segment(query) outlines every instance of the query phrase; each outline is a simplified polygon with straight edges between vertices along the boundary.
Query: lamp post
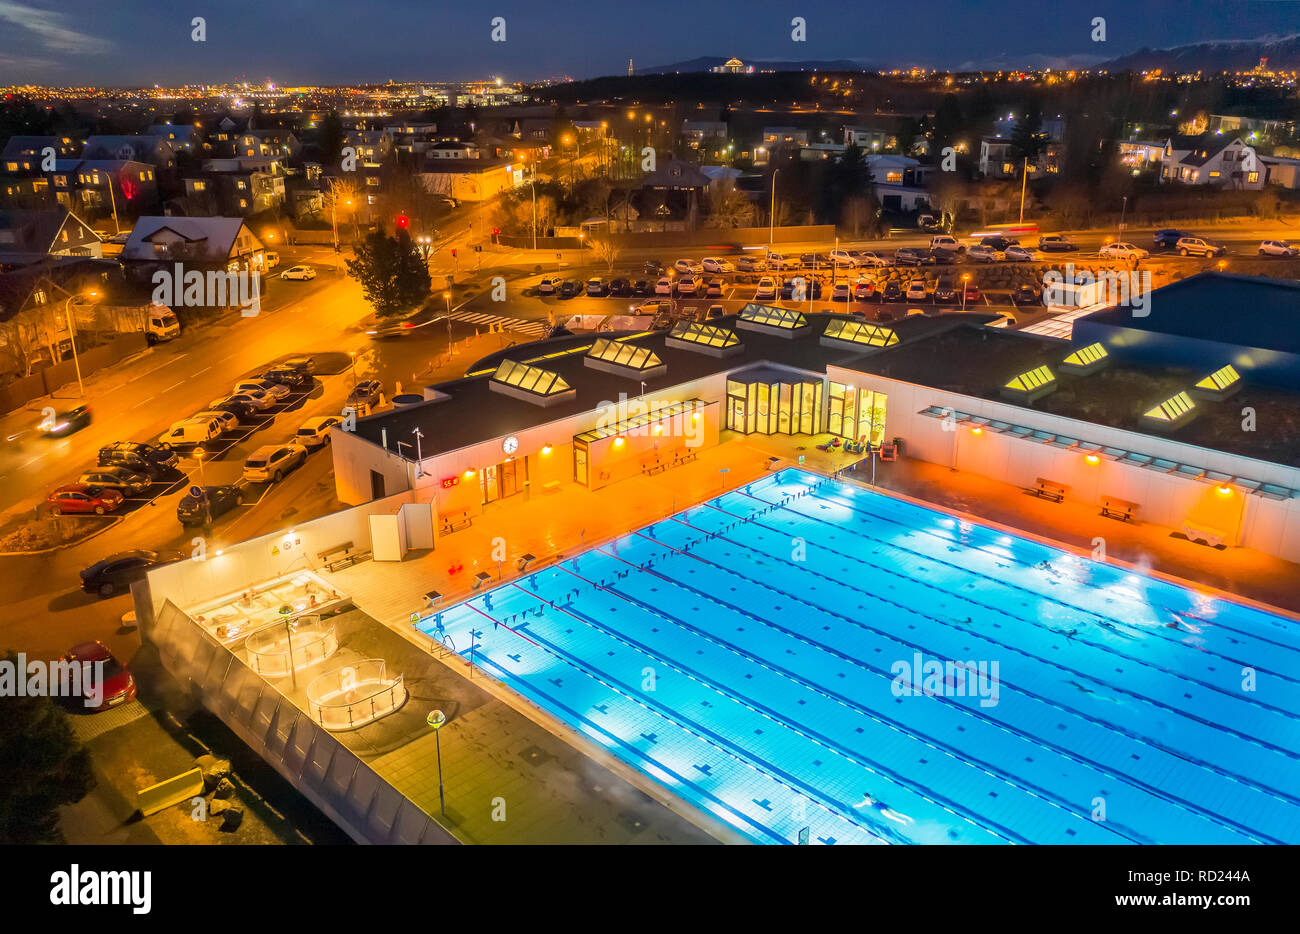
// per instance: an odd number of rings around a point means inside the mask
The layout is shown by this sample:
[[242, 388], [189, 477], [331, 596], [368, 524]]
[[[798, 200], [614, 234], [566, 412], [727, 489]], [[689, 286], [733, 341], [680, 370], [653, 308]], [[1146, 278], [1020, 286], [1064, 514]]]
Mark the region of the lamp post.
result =
[[775, 198], [776, 192], [776, 180], [779, 169], [774, 168], [772, 176], [772, 181], [771, 204], [769, 215], [769, 253], [774, 243]]
[[1022, 171], [1022, 187], [1020, 200], [1019, 217], [1019, 222], [1023, 225], [1023, 216], [1025, 193], [1028, 169], [1027, 166], [1027, 155], [1024, 160]]
[[350, 363], [350, 371], [352, 379], [352, 388], [355, 388], [357, 384], [355, 369], [355, 365], [356, 351], [349, 351]]
[[1125, 228], [1126, 209], [1128, 197], [1126, 194], [1122, 201], [1122, 207], [1121, 220], [1119, 226], [1119, 231], [1121, 236]]
[[962, 282], [962, 311], [964, 312], [966, 308], [966, 293], [967, 291], [966, 286], [970, 278], [969, 274], [963, 274], [961, 278]]
[[447, 325], [448, 353], [451, 354], [452, 338], [451, 300], [451, 295], [450, 290], [442, 293], [446, 303], [447, 313]]
[[[80, 399], [85, 397], [83, 378], [80, 370], [76, 344], [76, 331], [75, 322], [71, 312], [71, 306], [74, 300], [82, 296], [74, 292], [65, 302], [64, 316], [69, 332], [75, 371], [77, 378]], [[98, 292], [91, 290], [84, 294], [90, 298], [98, 298]]]
[[433, 710], [428, 715], [426, 719], [427, 724], [434, 730], [438, 771], [440, 810], [441, 816], [445, 817], [445, 800], [440, 748], [440, 730], [447, 720], [445, 714], [440, 710]]
[[417, 456], [416, 475], [417, 479], [422, 477], [422, 450], [421, 446], [422, 432], [418, 426], [411, 432], [416, 438]]

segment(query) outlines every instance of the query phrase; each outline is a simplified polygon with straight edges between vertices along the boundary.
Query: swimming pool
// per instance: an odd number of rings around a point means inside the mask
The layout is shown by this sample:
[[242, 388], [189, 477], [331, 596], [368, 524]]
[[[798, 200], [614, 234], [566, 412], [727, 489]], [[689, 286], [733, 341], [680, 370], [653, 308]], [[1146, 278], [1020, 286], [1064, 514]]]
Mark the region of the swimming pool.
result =
[[850, 484], [790, 468], [423, 619], [418, 627], [468, 658], [473, 638], [474, 662], [626, 762], [757, 843], [869, 843], [1300, 843], [1300, 625], [1280, 616], [1110, 566]]

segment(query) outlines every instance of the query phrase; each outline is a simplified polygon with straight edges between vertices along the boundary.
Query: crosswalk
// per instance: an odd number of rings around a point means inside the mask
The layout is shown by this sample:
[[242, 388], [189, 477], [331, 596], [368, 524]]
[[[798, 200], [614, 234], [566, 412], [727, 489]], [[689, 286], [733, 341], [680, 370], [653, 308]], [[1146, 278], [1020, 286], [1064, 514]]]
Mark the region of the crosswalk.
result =
[[455, 310], [449, 316], [454, 321], [459, 321], [485, 328], [499, 324], [506, 330], [540, 337], [546, 334], [548, 327], [545, 321], [525, 319], [493, 314]]

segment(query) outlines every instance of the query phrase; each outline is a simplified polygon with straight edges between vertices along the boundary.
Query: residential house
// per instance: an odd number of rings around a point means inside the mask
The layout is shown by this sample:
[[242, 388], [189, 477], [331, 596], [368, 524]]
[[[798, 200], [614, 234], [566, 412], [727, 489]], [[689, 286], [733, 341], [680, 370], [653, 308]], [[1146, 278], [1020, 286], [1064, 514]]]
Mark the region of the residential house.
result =
[[240, 120], [230, 116], [223, 116], [204, 129], [210, 155], [218, 157], [232, 157], [236, 156], [240, 138], [247, 124], [247, 120]]
[[865, 160], [870, 176], [872, 193], [884, 210], [896, 212], [917, 212], [930, 210], [930, 195], [926, 187], [933, 171], [933, 166], [924, 165], [917, 160], [906, 156], [893, 154], [873, 154], [865, 156]]
[[40, 176], [10, 176], [0, 175], [0, 207], [36, 209], [52, 206], [53, 200], [47, 179]]
[[[132, 160], [86, 159], [78, 162], [72, 175], [75, 179], [77, 210], [95, 216], [135, 217], [144, 212], [155, 210], [160, 206], [158, 190], [157, 174], [154, 165]], [[57, 166], [54, 175], [65, 175]], [[54, 184], [55, 193], [60, 189]]]
[[843, 131], [844, 136], [843, 141], [845, 146], [853, 145], [866, 152], [874, 152], [883, 149], [886, 145], [888, 134], [883, 130], [859, 126], [844, 126]]
[[425, 164], [421, 173], [421, 182], [429, 192], [453, 198], [459, 201], [475, 202], [484, 200], [523, 184], [524, 180], [523, 164], [475, 158], [430, 158]]
[[1271, 156], [1259, 156], [1259, 163], [1264, 167], [1266, 174], [1266, 183], [1293, 190], [1300, 187], [1300, 159]]
[[1162, 141], [1142, 140], [1121, 140], [1116, 144], [1121, 164], [1126, 167], [1140, 173], [1150, 170], [1158, 170], [1163, 160], [1165, 145]]
[[82, 148], [82, 143], [69, 137], [47, 136], [14, 136], [9, 138], [0, 154], [0, 169], [7, 175], [24, 176], [39, 175], [45, 171], [46, 160], [51, 154], [56, 160], [79, 156]]
[[11, 267], [24, 265], [51, 257], [102, 257], [102, 242], [92, 229], [73, 213], [62, 208], [42, 210], [0, 210], [0, 266]]
[[145, 129], [147, 135], [162, 137], [167, 140], [175, 152], [187, 152], [197, 156], [206, 152], [202, 125], [197, 123], [193, 124], [174, 124], [169, 122], [164, 124], [155, 124]]
[[427, 159], [480, 159], [483, 154], [477, 145], [473, 143], [451, 140], [434, 143], [430, 146], [427, 152]]
[[301, 150], [301, 143], [291, 131], [279, 128], [249, 129], [238, 137], [234, 153], [241, 158], [288, 158], [296, 156]]
[[1160, 176], [1162, 182], [1198, 186], [1254, 190], [1262, 188], [1265, 183], [1265, 172], [1253, 148], [1246, 145], [1239, 137], [1208, 132], [1197, 136], [1173, 136], [1166, 140]]
[[118, 260], [129, 278], [139, 281], [149, 281], [156, 270], [171, 268], [176, 263], [221, 271], [262, 270], [265, 263], [265, 247], [241, 217], [184, 217], [146, 216], [138, 219]]
[[175, 151], [165, 137], [141, 134], [137, 135], [101, 135], [88, 137], [82, 150], [81, 157], [86, 160], [146, 163], [160, 173], [165, 173], [175, 168]]
[[350, 147], [355, 150], [357, 162], [378, 164], [388, 160], [394, 151], [393, 136], [387, 131], [357, 130], [345, 134], [343, 144], [345, 148]]
[[285, 202], [285, 184], [287, 173], [282, 160], [273, 158], [207, 159], [202, 165], [203, 175], [184, 178], [186, 195], [193, 213], [227, 216], [248, 216], [278, 207]]

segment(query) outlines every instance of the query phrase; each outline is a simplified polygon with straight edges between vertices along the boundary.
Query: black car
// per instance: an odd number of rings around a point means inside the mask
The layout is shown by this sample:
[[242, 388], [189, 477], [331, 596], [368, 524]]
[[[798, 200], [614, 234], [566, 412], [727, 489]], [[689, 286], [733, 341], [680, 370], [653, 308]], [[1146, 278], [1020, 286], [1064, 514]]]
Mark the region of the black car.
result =
[[315, 373], [317, 368], [316, 362], [313, 356], [304, 354], [292, 356], [281, 362], [276, 366], [297, 369], [310, 375]]
[[203, 525], [240, 505], [243, 500], [242, 488], [233, 484], [223, 486], [206, 486], [201, 488], [203, 496], [196, 496], [190, 491], [179, 501], [177, 508], [177, 518], [183, 526]]
[[98, 465], [102, 467], [124, 467], [135, 472], [144, 474], [153, 479], [166, 475], [175, 467], [178, 461], [178, 454], [168, 445], [154, 445], [139, 442], [119, 441], [101, 448], [98, 453]]
[[1179, 240], [1185, 237], [1194, 236], [1190, 232], [1179, 229], [1167, 228], [1155, 231], [1153, 238], [1154, 244], [1159, 247], [1171, 248], [1176, 246]]
[[363, 380], [357, 384], [348, 396], [345, 404], [349, 406], [355, 406], [359, 404], [365, 404], [372, 407], [379, 405], [382, 397], [382, 384], [377, 380]]
[[302, 370], [286, 367], [275, 367], [262, 374], [259, 378], [284, 385], [295, 391], [309, 389], [314, 385], [314, 378]]
[[581, 293], [583, 289], [582, 283], [576, 280], [568, 279], [563, 281], [559, 292], [560, 298], [571, 298]]
[[665, 273], [665, 267], [663, 263], [655, 260], [649, 260], [644, 264], [643, 271], [644, 274], [651, 277], [662, 277]]
[[901, 285], [898, 281], [891, 280], [887, 282], [881, 292], [881, 302], [900, 302], [904, 300], [904, 291]]
[[931, 297], [932, 301], [936, 304], [945, 304], [955, 302], [958, 296], [955, 281], [952, 276], [945, 275], [940, 277], [937, 281]]
[[145, 474], [136, 472], [124, 467], [96, 467], [85, 472], [77, 479], [79, 483], [116, 490], [126, 497], [140, 494], [146, 491], [153, 483], [152, 479]]
[[930, 251], [920, 248], [901, 248], [896, 251], [895, 256], [896, 265], [903, 266], [917, 266], [935, 263], [935, 257]]
[[1041, 299], [1040, 293], [1031, 285], [1026, 284], [1020, 286], [1011, 293], [1010, 299], [1012, 304], [1017, 305], [1025, 305], [1038, 304]]
[[614, 278], [608, 285], [608, 295], [616, 297], [629, 297], [632, 293], [632, 287], [628, 280], [623, 278]]
[[631, 290], [631, 294], [638, 297], [651, 295], [653, 287], [651, 283], [644, 279], [639, 279], [634, 282]]
[[820, 280], [813, 278], [803, 279], [803, 295], [798, 299], [794, 298], [796, 281], [802, 277], [793, 277], [784, 281], [781, 288], [780, 295], [782, 300], [806, 300], [811, 299], [816, 300], [822, 298], [822, 288]]
[[228, 412], [241, 421], [253, 417], [257, 411], [256, 406], [248, 399], [231, 396], [218, 401], [207, 408], [212, 411]]
[[1009, 246], [1020, 246], [1018, 239], [1009, 238], [1002, 236], [992, 236], [980, 239], [980, 244], [1000, 252], [1004, 252]]
[[94, 564], [80, 572], [82, 590], [88, 593], [97, 593], [104, 598], [129, 590], [132, 583], [142, 580], [149, 570], [176, 559], [162, 556], [155, 552], [146, 550], [136, 550], [112, 555]]
[[64, 437], [74, 433], [88, 426], [92, 420], [90, 407], [85, 405], [61, 412], [57, 412], [50, 418], [44, 419], [40, 425], [41, 433], [47, 437]]

